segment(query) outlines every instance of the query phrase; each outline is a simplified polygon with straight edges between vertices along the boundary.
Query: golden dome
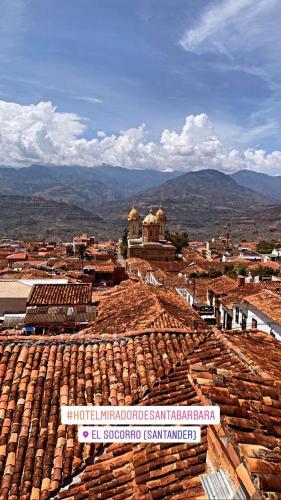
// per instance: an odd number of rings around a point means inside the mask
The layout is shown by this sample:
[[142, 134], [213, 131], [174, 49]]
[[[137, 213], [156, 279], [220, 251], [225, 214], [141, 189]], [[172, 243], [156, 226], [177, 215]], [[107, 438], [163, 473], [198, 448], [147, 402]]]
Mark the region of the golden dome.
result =
[[145, 218], [144, 217], [143, 224], [156, 224], [157, 222], [157, 218], [156, 220], [155, 214], [154, 216], [151, 209], [150, 212]]
[[128, 215], [128, 220], [137, 220], [139, 218], [139, 214], [137, 209], [134, 207], [132, 207], [132, 208]]
[[156, 218], [157, 222], [164, 221], [166, 220], [166, 216], [165, 212], [161, 206], [160, 206], [156, 213]]

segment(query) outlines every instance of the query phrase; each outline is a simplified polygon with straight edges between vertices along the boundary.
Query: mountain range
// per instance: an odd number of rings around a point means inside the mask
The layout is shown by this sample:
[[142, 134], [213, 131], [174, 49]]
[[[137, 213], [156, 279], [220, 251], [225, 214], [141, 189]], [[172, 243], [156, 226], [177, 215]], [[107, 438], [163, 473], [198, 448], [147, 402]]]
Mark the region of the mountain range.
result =
[[178, 175], [178, 172], [162, 172], [154, 170], [132, 170], [119, 167], [112, 167], [105, 165], [93, 168], [60, 166], [53, 167], [34, 165], [26, 168], [0, 168], [0, 193], [8, 195], [34, 196], [59, 202], [74, 204], [91, 211], [109, 201], [125, 199], [147, 189], [158, 185]]
[[83, 231], [96, 234], [100, 238], [118, 238], [127, 224], [127, 213], [134, 202], [138, 207], [143, 217], [151, 206], [155, 210], [161, 202], [166, 210], [171, 230], [187, 230], [193, 238], [206, 238], [221, 234], [226, 223], [230, 224], [235, 238], [263, 237], [280, 238], [281, 224], [281, 177], [273, 177], [248, 171], [241, 171], [231, 176], [216, 170], [209, 169], [182, 174], [181, 172], [162, 172], [154, 170], [133, 170], [105, 165], [93, 168], [60, 166], [56, 167], [36, 165], [19, 169], [0, 167], [0, 235], [24, 238], [70, 239], [73, 234]]
[[281, 176], [273, 176], [248, 170], [241, 170], [232, 175], [232, 177], [238, 184], [242, 186], [253, 190], [261, 194], [276, 203], [281, 203]]

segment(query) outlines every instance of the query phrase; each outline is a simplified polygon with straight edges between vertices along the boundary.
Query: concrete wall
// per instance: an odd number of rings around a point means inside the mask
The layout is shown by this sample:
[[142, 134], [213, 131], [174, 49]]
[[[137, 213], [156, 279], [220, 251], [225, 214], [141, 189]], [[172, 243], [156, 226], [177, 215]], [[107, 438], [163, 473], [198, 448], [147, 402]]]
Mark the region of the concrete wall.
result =
[[0, 314], [11, 313], [24, 313], [26, 310], [26, 298], [0, 298]]
[[281, 339], [281, 326], [280, 324], [276, 324], [272, 319], [265, 315], [260, 311], [258, 310], [253, 306], [249, 304], [248, 309], [247, 325], [247, 329], [248, 329], [252, 328], [252, 321], [253, 319], [257, 321], [257, 329], [266, 333], [270, 334], [272, 332], [280, 341]]
[[150, 260], [165, 261], [175, 261], [175, 247], [163, 247], [159, 244], [154, 247], [152, 245], [144, 246], [128, 246], [128, 258], [138, 258]]
[[239, 310], [238, 323], [236, 320], [236, 305], [233, 306], [233, 317], [232, 328], [233, 330], [237, 329], [240, 330], [242, 321], [243, 314], [247, 315], [246, 325], [246, 329], [252, 329], [252, 325], [253, 319], [257, 321], [257, 329], [261, 331], [269, 334], [273, 333], [281, 341], [281, 323], [280, 325], [276, 323], [269, 317], [265, 315], [260, 311], [253, 306], [249, 304], [243, 303], [245, 304], [237, 304]]

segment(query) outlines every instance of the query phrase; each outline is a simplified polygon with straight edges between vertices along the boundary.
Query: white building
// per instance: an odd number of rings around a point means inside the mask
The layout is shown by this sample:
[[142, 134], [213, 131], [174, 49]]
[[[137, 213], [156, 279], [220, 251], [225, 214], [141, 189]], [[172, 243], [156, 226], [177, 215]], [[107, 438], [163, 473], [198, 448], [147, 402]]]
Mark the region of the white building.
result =
[[233, 329], [237, 327], [244, 329], [256, 329], [272, 335], [281, 340], [281, 296], [280, 294], [270, 290], [262, 290], [257, 294], [251, 295], [239, 303], [234, 304], [233, 311]]

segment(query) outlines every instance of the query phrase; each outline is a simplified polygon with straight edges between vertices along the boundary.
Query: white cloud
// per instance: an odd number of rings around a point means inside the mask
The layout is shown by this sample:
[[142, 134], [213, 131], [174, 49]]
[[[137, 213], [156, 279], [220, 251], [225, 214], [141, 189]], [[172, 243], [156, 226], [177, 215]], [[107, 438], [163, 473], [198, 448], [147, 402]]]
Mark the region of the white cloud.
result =
[[188, 51], [197, 53], [214, 52], [223, 54], [232, 58], [238, 50], [247, 54], [254, 50], [261, 50], [262, 54], [266, 52], [265, 47], [271, 46], [267, 56], [270, 57], [274, 54], [274, 46], [271, 45], [273, 40], [280, 39], [280, 31], [278, 27], [280, 20], [280, 5], [279, 0], [217, 0], [215, 3], [211, 2], [201, 14], [193, 27], [187, 30], [180, 41], [183, 48]]
[[87, 102], [91, 104], [103, 104], [103, 100], [97, 97], [89, 96], [75, 96], [72, 98], [79, 100]]
[[[258, 0], [234, 0], [224, 0], [212, 5], [205, 10], [198, 21], [198, 24], [193, 29], [187, 30], [180, 43], [185, 50], [199, 53], [204, 51], [227, 52], [225, 43], [221, 44], [219, 41], [220, 35], [223, 30], [232, 23], [233, 19], [238, 15], [240, 16], [243, 10], [253, 6]], [[207, 41], [211, 41], [210, 45]]]
[[106, 133], [104, 131], [98, 130], [97, 132], [97, 136], [101, 138], [102, 138], [106, 137]]
[[228, 70], [242, 72], [253, 76], [265, 82], [271, 92], [279, 93], [281, 89], [281, 76], [280, 55], [281, 33], [280, 29], [281, 17], [280, 0], [217, 0], [214, 2], [210, 2], [198, 17], [193, 26], [187, 29], [180, 41], [181, 46], [187, 51], [198, 55], [207, 54], [215, 69], [223, 71]]
[[216, 168], [226, 172], [230, 172], [245, 168], [261, 171], [281, 174], [281, 150], [270, 153], [256, 149], [249, 149], [241, 153], [237, 149], [224, 145], [217, 136], [213, 126], [206, 114], [194, 115], [187, 116], [181, 132], [167, 129], [163, 130], [159, 142], [148, 142], [145, 124], [108, 136], [102, 131], [97, 132], [97, 137], [87, 141], [83, 136], [86, 127], [81, 118], [76, 114], [59, 112], [50, 102], [44, 102], [34, 105], [25, 106], [0, 100], [0, 165], [28, 165], [34, 163], [57, 165], [72, 165], [93, 166], [103, 164], [119, 165], [131, 168], [153, 168], [161, 170], [176, 169], [184, 171], [198, 170], [204, 168]]

